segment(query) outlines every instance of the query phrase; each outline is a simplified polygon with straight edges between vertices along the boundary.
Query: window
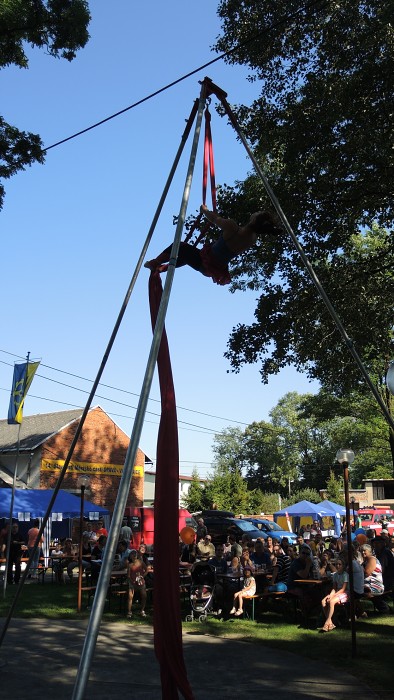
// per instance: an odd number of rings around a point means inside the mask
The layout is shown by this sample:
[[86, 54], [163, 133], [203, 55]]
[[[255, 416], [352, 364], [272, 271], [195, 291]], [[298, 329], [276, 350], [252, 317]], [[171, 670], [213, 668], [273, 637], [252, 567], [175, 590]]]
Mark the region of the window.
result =
[[384, 500], [385, 498], [385, 491], [384, 486], [378, 486], [374, 485], [373, 488], [373, 500]]

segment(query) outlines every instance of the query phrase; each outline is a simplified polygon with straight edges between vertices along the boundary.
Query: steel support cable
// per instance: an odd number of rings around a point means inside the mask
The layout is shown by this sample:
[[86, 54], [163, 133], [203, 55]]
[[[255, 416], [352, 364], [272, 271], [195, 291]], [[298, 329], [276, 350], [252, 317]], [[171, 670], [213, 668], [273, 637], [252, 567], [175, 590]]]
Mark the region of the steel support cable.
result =
[[262, 181], [268, 195], [282, 223], [284, 228], [290, 236], [297, 251], [318, 293], [326, 307], [348, 349], [360, 370], [368, 386], [375, 398], [387, 421], [392, 431], [394, 431], [394, 421], [387, 408], [383, 400], [372, 381], [364, 364], [356, 349], [352, 340], [348, 335], [343, 324], [335, 310], [320, 281], [313, 267], [309, 261], [299, 241], [285, 215], [278, 200], [254, 155], [238, 123], [236, 116], [232, 111], [226, 99], [226, 95], [222, 90], [212, 83], [211, 86], [211, 92], [215, 94], [221, 102], [231, 123], [244, 146], [252, 162], [257, 173]]
[[104, 607], [116, 547], [129, 492], [135, 459], [138, 447], [158, 353], [172, 286], [176, 264], [187, 208], [194, 169], [205, 101], [206, 89], [204, 80], [202, 84], [198, 106], [195, 130], [187, 174], [184, 189], [165, 285], [156, 323], [134, 424], [122, 474], [102, 564], [94, 598], [90, 617], [73, 692], [72, 700], [82, 700], [86, 689]]
[[36, 541], [26, 566], [23, 572], [8, 613], [5, 619], [0, 635], [0, 648], [3, 641], [21, 593], [40, 540], [52, 511], [53, 506], [63, 481], [91, 405], [117, 335], [145, 256], [175, 173], [198, 110], [199, 101], [195, 100], [184, 131], [182, 135], [180, 144], [149, 230], [139, 258], [110, 338], [93, 385], [63, 466], [60, 473], [45, 515], [40, 526]]

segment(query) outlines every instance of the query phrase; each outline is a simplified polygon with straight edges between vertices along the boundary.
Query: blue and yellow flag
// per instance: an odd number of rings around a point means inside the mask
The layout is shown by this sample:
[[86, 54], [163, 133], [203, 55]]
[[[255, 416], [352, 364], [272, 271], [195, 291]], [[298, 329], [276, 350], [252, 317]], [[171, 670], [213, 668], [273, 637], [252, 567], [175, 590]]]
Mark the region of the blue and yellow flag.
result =
[[15, 364], [9, 409], [8, 414], [8, 424], [21, 424], [23, 415], [22, 411], [25, 398], [33, 379], [35, 373], [40, 363], [40, 362]]

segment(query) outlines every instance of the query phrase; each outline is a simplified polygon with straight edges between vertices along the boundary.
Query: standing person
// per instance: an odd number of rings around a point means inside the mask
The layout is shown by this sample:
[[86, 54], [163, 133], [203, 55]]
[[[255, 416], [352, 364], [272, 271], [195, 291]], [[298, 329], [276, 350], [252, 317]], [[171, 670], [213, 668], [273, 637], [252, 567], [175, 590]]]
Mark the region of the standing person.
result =
[[196, 535], [197, 543], [204, 539], [208, 533], [208, 530], [206, 526], [202, 517], [199, 517], [197, 521]]
[[[205, 276], [212, 277], [213, 281], [219, 284], [228, 284], [231, 280], [228, 268], [228, 263], [237, 256], [251, 248], [255, 245], [259, 237], [275, 236], [281, 231], [276, 225], [272, 213], [259, 211], [253, 214], [245, 225], [239, 226], [234, 220], [222, 218], [215, 212], [209, 210], [205, 205], [201, 205], [200, 211], [212, 223], [220, 228], [222, 232], [220, 237], [212, 244], [206, 244], [201, 250], [187, 243], [181, 242], [176, 263], [176, 267], [188, 265]], [[170, 245], [156, 258], [146, 262], [144, 266], [153, 271], [160, 268], [163, 263], [169, 262], [171, 253], [172, 245]]]
[[314, 520], [310, 531], [311, 532], [311, 536], [321, 535], [321, 530], [320, 525], [318, 520]]
[[108, 537], [108, 532], [106, 528], [105, 529], [103, 520], [100, 520], [98, 524], [98, 528], [96, 531], [96, 535], [98, 538], [103, 535], [103, 536]]
[[[255, 595], [256, 591], [256, 582], [253, 576], [250, 567], [245, 566], [243, 571], [244, 575], [244, 584], [242, 589], [234, 594], [234, 602], [233, 607], [230, 612], [230, 615], [235, 614], [233, 615], [240, 616], [243, 612], [243, 599]], [[238, 611], [236, 608], [236, 603], [238, 603]]]
[[332, 621], [332, 617], [336, 605], [346, 603], [348, 600], [348, 589], [349, 577], [344, 567], [344, 561], [339, 557], [335, 565], [337, 570], [333, 575], [333, 587], [330, 593], [322, 599], [322, 607], [326, 619], [325, 623], [321, 629], [321, 631], [326, 632], [333, 630], [335, 626]]
[[[33, 551], [39, 532], [39, 519], [35, 519], [33, 522], [33, 526], [28, 531], [28, 543], [27, 541], [29, 559]], [[41, 551], [41, 546], [44, 539], [42, 535], [37, 547], [34, 557], [31, 563], [30, 573], [27, 578], [38, 579], [38, 567]]]
[[146, 593], [145, 576], [147, 572], [147, 568], [143, 560], [139, 558], [136, 550], [132, 549], [129, 555], [127, 568], [128, 584], [128, 593], [127, 616], [130, 620], [132, 616], [132, 607], [135, 591], [139, 591], [141, 608], [140, 613], [142, 617], [146, 617], [145, 609], [146, 601]]
[[[19, 527], [18, 523], [13, 523], [11, 527], [11, 536], [9, 556], [7, 566], [7, 583], [11, 585], [14, 583], [18, 584], [20, 579], [21, 571], [21, 564], [22, 548], [25, 544], [24, 540], [19, 531]], [[13, 567], [15, 568], [15, 572], [13, 574]]]
[[130, 526], [129, 526], [127, 522], [127, 518], [125, 517], [122, 522], [122, 526], [120, 530], [120, 535], [119, 539], [122, 540], [126, 540], [128, 543], [129, 547], [132, 540], [132, 530]]

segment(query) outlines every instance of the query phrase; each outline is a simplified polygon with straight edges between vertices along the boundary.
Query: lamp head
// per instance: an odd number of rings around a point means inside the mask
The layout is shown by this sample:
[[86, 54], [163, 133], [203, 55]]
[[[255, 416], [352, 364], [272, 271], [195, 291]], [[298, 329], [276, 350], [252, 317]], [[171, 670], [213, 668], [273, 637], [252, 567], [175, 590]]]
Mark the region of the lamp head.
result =
[[336, 456], [336, 460], [341, 464], [345, 463], [349, 464], [349, 465], [353, 463], [355, 457], [354, 452], [350, 449], [345, 448], [341, 448], [337, 453]]
[[79, 488], [87, 488], [89, 484], [90, 480], [90, 478], [88, 474], [79, 474], [77, 480], [77, 484]]
[[394, 395], [394, 361], [392, 360], [389, 364], [388, 370], [386, 376], [386, 384], [391, 394]]

